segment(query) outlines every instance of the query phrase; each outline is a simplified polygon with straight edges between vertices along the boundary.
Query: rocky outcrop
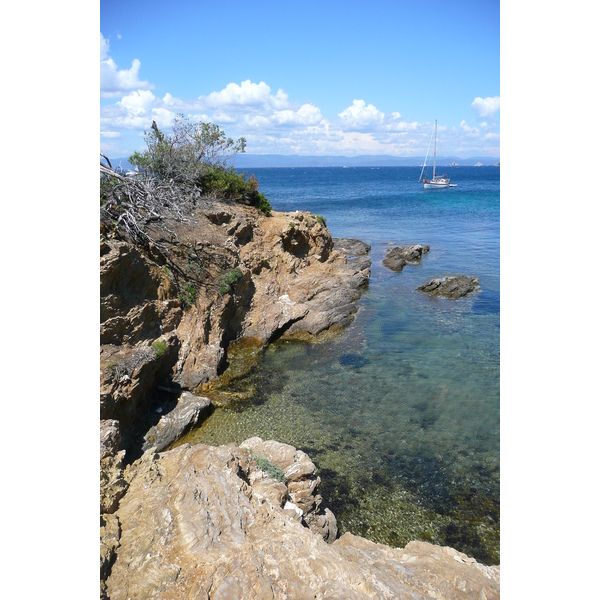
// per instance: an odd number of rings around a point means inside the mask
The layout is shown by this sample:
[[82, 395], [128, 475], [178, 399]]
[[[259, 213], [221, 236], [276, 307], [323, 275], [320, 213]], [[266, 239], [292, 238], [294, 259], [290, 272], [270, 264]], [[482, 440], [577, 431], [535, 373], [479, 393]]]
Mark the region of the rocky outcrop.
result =
[[142, 446], [142, 451], [153, 449], [158, 452], [164, 449], [178, 439], [191, 427], [197, 423], [201, 415], [207, 412], [210, 406], [210, 401], [208, 398], [195, 396], [189, 392], [183, 392], [178, 399], [175, 407], [168, 413], [162, 416], [158, 423], [155, 426], [151, 427], [144, 437], [144, 442]]
[[[262, 459], [281, 471], [281, 482], [285, 484], [286, 493], [273, 499], [300, 522], [322, 537], [325, 541], [332, 543], [337, 536], [337, 525], [335, 517], [329, 509], [320, 510], [322, 499], [320, 495], [314, 495], [321, 481], [320, 477], [316, 476], [316, 467], [305, 453], [290, 445], [275, 441], [264, 441], [258, 437], [254, 437], [242, 443], [241, 447], [250, 450], [252, 456], [256, 457], [260, 468]], [[268, 482], [268, 493], [272, 492], [273, 488], [272, 484]], [[257, 489], [256, 479], [252, 480], [253, 489]]]
[[[330, 545], [302, 523], [294, 509], [286, 508], [284, 485], [262, 471], [248, 449], [232, 445], [213, 447], [200, 444], [193, 446], [185, 445], [160, 454], [149, 452], [128, 469], [129, 491], [123, 498], [112, 522], [106, 522], [105, 548], [110, 571], [105, 583], [105, 594], [113, 600], [163, 598], [262, 599], [321, 598], [359, 599], [380, 598], [446, 599], [450, 600], [499, 598], [499, 568], [483, 566], [454, 550], [416, 541], [396, 550], [347, 533]], [[291, 478], [310, 471], [310, 464], [291, 447], [278, 447], [270, 442], [249, 441], [255, 455], [270, 452], [273, 460], [288, 465], [286, 471]]]
[[370, 252], [371, 246], [360, 240], [353, 238], [333, 238], [334, 246], [337, 250], [343, 251], [346, 255], [365, 256]]
[[407, 247], [394, 247], [388, 251], [383, 262], [385, 266], [393, 271], [398, 272], [402, 271], [407, 264], [417, 264], [421, 259], [423, 254], [428, 253], [430, 249], [429, 245], [421, 246], [423, 245], [417, 244]]
[[[201, 206], [186, 224], [172, 224], [178, 240], [165, 245], [160, 254], [153, 250], [143, 251], [122, 240], [103, 236], [101, 242], [101, 416], [129, 422], [146, 409], [152, 388], [161, 380], [174, 382], [184, 389], [192, 390], [215, 379], [225, 364], [227, 348], [232, 341], [247, 338], [266, 344], [281, 336], [314, 336], [326, 330], [345, 326], [352, 320], [361, 287], [368, 283], [371, 263], [363, 247], [360, 258], [351, 253], [362, 244], [356, 240], [347, 253], [337, 249], [323, 220], [307, 212], [277, 213], [267, 218], [251, 208], [233, 203], [215, 201]], [[168, 344], [159, 353], [153, 345], [158, 341]]]
[[457, 276], [450, 276], [439, 278], [435, 278], [431, 280], [417, 289], [426, 293], [432, 296], [440, 296], [448, 298], [455, 299], [465, 296], [470, 293], [480, 290], [478, 279], [474, 277], [461, 275]]

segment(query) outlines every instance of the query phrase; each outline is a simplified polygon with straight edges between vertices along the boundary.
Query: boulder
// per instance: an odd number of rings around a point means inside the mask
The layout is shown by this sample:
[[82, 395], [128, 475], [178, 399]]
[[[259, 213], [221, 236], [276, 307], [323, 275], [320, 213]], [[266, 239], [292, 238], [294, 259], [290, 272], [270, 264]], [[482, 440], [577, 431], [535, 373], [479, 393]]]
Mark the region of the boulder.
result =
[[146, 433], [142, 447], [142, 451], [146, 451], [152, 448], [157, 452], [161, 451], [179, 438], [191, 427], [197, 423], [201, 415], [207, 413], [211, 403], [209, 398], [204, 397], [200, 397], [186, 391], [182, 393], [177, 402], [175, 408], [160, 418], [159, 422]]
[[367, 255], [371, 251], [371, 246], [360, 240], [352, 238], [333, 238], [334, 248], [348, 255], [361, 256]]
[[390, 269], [396, 272], [400, 272], [406, 264], [417, 264], [421, 259], [423, 254], [428, 253], [431, 248], [427, 245], [423, 246], [418, 244], [407, 247], [395, 247], [387, 251], [386, 257], [383, 261], [383, 264]]
[[417, 289], [426, 293], [432, 296], [440, 296], [455, 299], [465, 296], [470, 293], [480, 290], [479, 282], [477, 278], [469, 276], [460, 275], [458, 276], [448, 276], [440, 278], [435, 278], [431, 280]]

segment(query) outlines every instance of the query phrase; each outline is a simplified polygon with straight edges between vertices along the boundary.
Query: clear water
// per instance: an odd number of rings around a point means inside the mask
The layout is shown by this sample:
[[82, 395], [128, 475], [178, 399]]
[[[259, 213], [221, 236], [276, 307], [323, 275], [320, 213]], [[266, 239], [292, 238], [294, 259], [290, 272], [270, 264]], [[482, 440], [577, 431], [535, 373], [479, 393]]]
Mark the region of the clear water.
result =
[[[323, 502], [335, 512], [341, 532], [350, 531], [378, 542], [401, 546], [416, 538], [454, 547], [489, 564], [499, 564], [499, 339], [500, 335], [499, 226], [500, 175], [497, 167], [458, 167], [445, 170], [459, 187], [442, 190], [425, 190], [417, 183], [420, 167], [389, 167], [385, 168], [313, 168], [255, 169], [261, 191], [269, 198], [275, 210], [307, 210], [325, 217], [333, 237], [355, 237], [371, 244], [372, 271], [370, 285], [363, 293], [355, 321], [338, 336], [315, 343], [279, 342], [268, 348], [261, 365], [240, 385], [252, 388], [251, 399], [228, 409], [220, 408], [184, 441], [218, 444], [240, 441], [254, 435], [289, 443], [308, 452], [320, 471]], [[459, 300], [433, 299], [415, 290], [432, 277], [459, 273], [479, 277], [482, 292]], [[431, 249], [418, 266], [406, 266], [401, 273], [393, 273], [381, 264], [389, 245], [415, 244], [429, 244]]]

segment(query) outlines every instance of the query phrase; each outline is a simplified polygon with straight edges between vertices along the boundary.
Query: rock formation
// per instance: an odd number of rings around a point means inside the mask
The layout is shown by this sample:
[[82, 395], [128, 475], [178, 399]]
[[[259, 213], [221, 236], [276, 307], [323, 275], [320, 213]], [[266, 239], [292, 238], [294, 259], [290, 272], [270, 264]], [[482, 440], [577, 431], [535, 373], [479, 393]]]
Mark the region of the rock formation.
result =
[[[128, 469], [129, 490], [122, 500], [113, 520], [106, 523], [103, 549], [113, 560], [104, 593], [113, 600], [162, 598], [259, 599], [325, 598], [355, 599], [382, 598], [444, 599], [499, 598], [499, 568], [482, 566], [458, 551], [414, 541], [403, 548], [390, 548], [347, 533], [331, 544], [303, 525], [301, 516], [286, 498], [293, 497], [293, 482], [309, 481], [314, 464], [292, 447], [254, 438], [237, 447], [233, 444], [224, 446], [187, 445], [159, 454], [149, 452]], [[286, 486], [260, 469], [255, 458], [260, 451], [285, 467]], [[311, 503], [310, 495], [302, 494], [303, 501]]]
[[441, 296], [454, 299], [460, 298], [480, 289], [479, 283], [477, 278], [469, 276], [460, 275], [458, 276], [449, 276], [441, 278], [435, 278], [431, 280], [417, 289], [426, 293], [432, 296]]
[[104, 599], [197, 598], [207, 599], [366, 598], [499, 598], [499, 567], [486, 567], [454, 550], [414, 541], [403, 549], [389, 548], [347, 533], [337, 540], [337, 521], [318, 493], [320, 481], [315, 465], [303, 451], [277, 441], [252, 438], [237, 446], [185, 445], [168, 449], [179, 436], [210, 410], [210, 403], [199, 391], [219, 377], [232, 342], [246, 340], [255, 353], [279, 336], [308, 337], [347, 325], [352, 320], [360, 293], [370, 276], [369, 246], [357, 240], [333, 239], [322, 220], [307, 212], [277, 213], [267, 218], [250, 207], [224, 201], [201, 199], [187, 222], [172, 225], [170, 240], [161, 239], [161, 252], [151, 245], [144, 250], [101, 230], [100, 472], [100, 594]]
[[429, 252], [431, 246], [427, 245], [423, 246], [418, 244], [407, 247], [394, 247], [388, 251], [383, 262], [384, 265], [393, 271], [398, 272], [402, 271], [406, 264], [415, 264], [419, 262], [423, 254]]

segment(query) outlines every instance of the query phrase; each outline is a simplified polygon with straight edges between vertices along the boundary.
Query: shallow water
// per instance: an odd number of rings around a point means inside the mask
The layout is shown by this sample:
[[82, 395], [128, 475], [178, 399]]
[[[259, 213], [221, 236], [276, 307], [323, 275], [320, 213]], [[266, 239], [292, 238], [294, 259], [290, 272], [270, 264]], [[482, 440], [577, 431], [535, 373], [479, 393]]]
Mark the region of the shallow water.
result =
[[[307, 210], [325, 217], [333, 237], [356, 237], [372, 245], [372, 271], [370, 285], [363, 293], [355, 321], [337, 336], [317, 343], [279, 342], [268, 348], [261, 363], [246, 380], [235, 385], [253, 389], [250, 400], [229, 408], [219, 408], [184, 441], [220, 444], [258, 436], [288, 443], [306, 451], [318, 467], [324, 504], [335, 512], [340, 532], [350, 531], [378, 542], [401, 546], [415, 538], [452, 546], [486, 563], [499, 564], [499, 169], [495, 167], [460, 167], [447, 169], [458, 188], [426, 191], [417, 183], [420, 168], [400, 167], [396, 168], [314, 169], [255, 169], [261, 189], [277, 210]], [[483, 291], [459, 300], [432, 299], [415, 289], [433, 277], [458, 273], [478, 277]], [[390, 244], [429, 244], [431, 249], [418, 266], [407, 265], [401, 273], [392, 273], [381, 264]]]

